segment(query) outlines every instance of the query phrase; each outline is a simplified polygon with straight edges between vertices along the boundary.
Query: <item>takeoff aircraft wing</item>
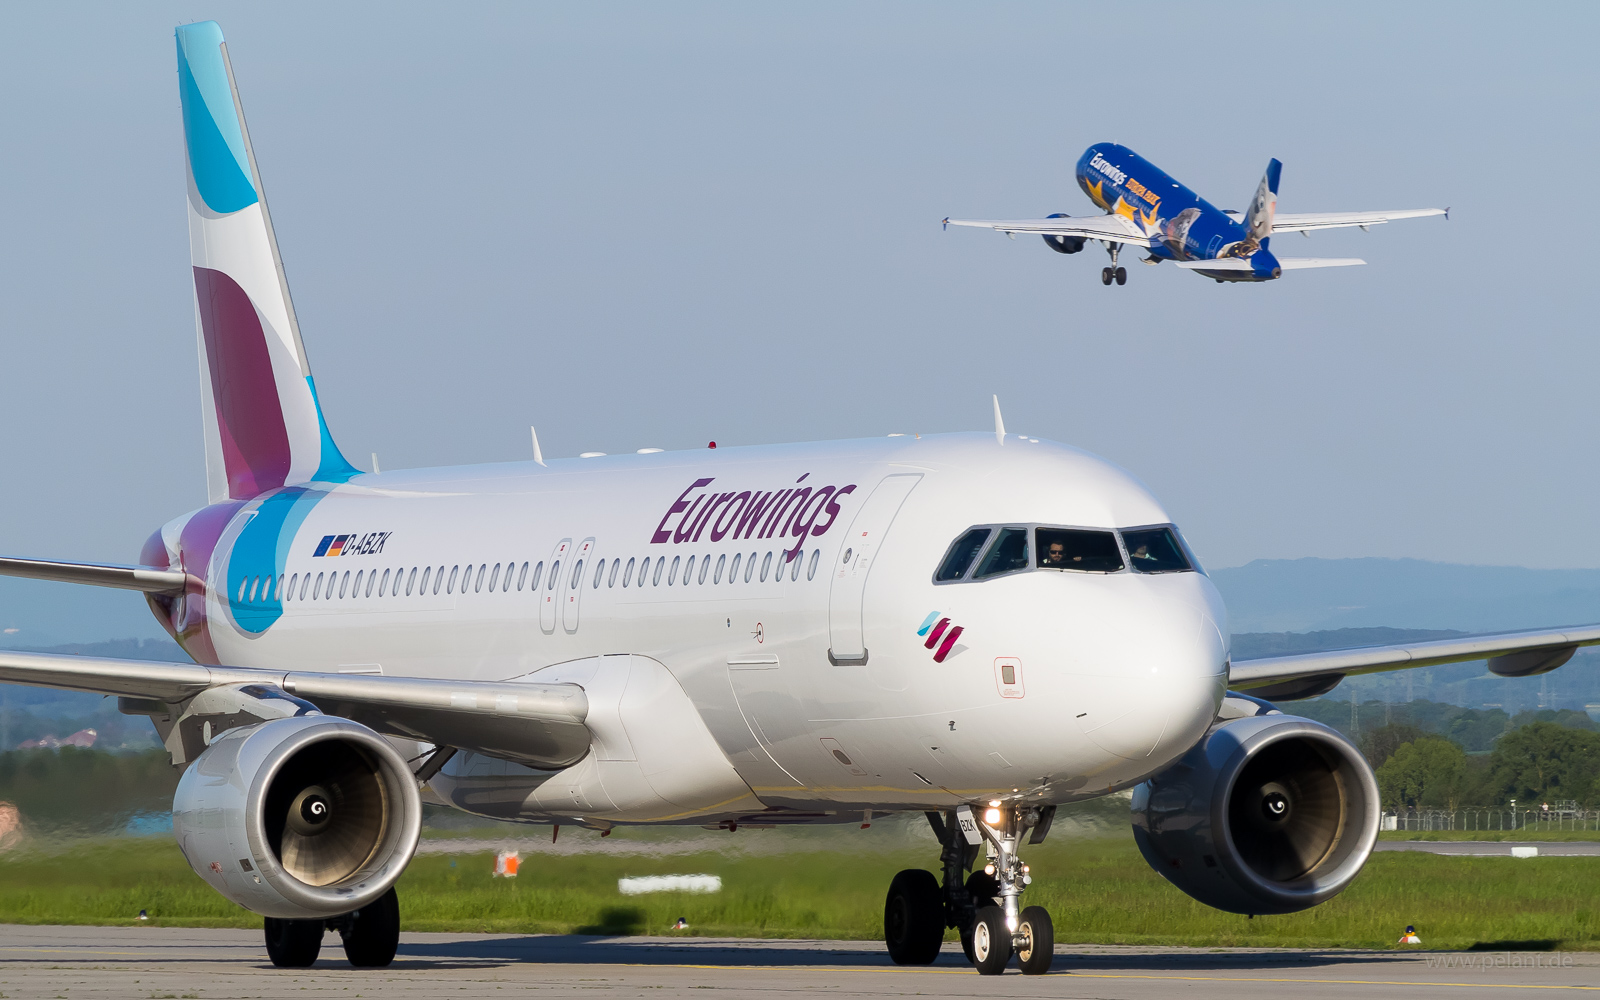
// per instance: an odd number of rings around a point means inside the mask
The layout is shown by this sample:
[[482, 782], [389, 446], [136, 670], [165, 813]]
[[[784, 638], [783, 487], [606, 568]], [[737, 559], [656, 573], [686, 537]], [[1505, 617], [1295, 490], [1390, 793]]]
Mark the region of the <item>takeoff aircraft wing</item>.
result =
[[[1365, 261], [1359, 258], [1289, 258], [1276, 258], [1282, 269], [1287, 270], [1328, 267], [1364, 265]], [[1249, 260], [1238, 258], [1218, 258], [1209, 260], [1177, 261], [1172, 262], [1179, 268], [1206, 271], [1253, 270]]]
[[[1333, 213], [1302, 213], [1294, 214], [1278, 213], [1274, 216], [1271, 230], [1272, 234], [1352, 227], [1365, 228], [1398, 220], [1443, 215], [1448, 217], [1448, 209], [1429, 208], [1425, 209]], [[1243, 219], [1239, 212], [1227, 212], [1236, 221]]]
[[1112, 214], [1080, 217], [1063, 216], [1054, 218], [1023, 220], [961, 220], [946, 218], [942, 224], [991, 229], [1013, 236], [1019, 233], [1101, 240], [1148, 247], [1153, 246], [1152, 240], [1134, 223], [1125, 216]]
[[1584, 626], [1570, 629], [1521, 631], [1405, 644], [1364, 647], [1290, 655], [1233, 662], [1230, 667], [1230, 687], [1267, 699], [1292, 700], [1317, 696], [1331, 690], [1344, 676], [1483, 659], [1488, 659], [1490, 672], [1506, 677], [1531, 676], [1555, 669], [1570, 659], [1578, 647], [1600, 644], [1600, 626]]
[[[182, 721], [199, 695], [221, 688], [254, 688], [244, 693], [253, 699], [299, 699], [326, 713], [359, 722], [387, 735], [454, 747], [543, 768], [566, 767], [585, 756], [592, 741], [586, 722], [588, 703], [584, 690], [577, 684], [497, 683], [312, 672], [292, 672], [183, 663], [0, 651], [0, 682], [74, 690], [122, 697], [123, 710]], [[259, 721], [246, 707], [243, 720], [237, 712], [218, 714], [213, 731]]]

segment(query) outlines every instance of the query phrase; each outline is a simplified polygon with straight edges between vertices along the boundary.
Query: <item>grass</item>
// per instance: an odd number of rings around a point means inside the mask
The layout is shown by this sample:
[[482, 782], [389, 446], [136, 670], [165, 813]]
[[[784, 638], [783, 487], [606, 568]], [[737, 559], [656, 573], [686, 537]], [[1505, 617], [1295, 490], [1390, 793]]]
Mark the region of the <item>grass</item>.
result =
[[[1061, 942], [1214, 946], [1391, 947], [1406, 923], [1416, 924], [1427, 946], [1435, 948], [1516, 947], [1600, 948], [1600, 861], [1585, 858], [1520, 860], [1404, 853], [1375, 854], [1350, 890], [1321, 907], [1299, 914], [1251, 919], [1215, 911], [1189, 899], [1148, 868], [1127, 836], [1047, 843], [1026, 852], [1036, 877], [1028, 901], [1049, 907]], [[758, 855], [708, 853], [652, 856], [595, 853], [561, 856], [525, 855], [518, 879], [493, 879], [493, 854], [464, 845], [463, 854], [419, 856], [399, 883], [402, 917], [407, 929], [504, 933], [664, 933], [677, 917], [687, 917], [693, 935], [873, 939], [881, 934], [882, 895], [894, 871], [929, 861], [927, 850], [819, 851]], [[259, 918], [221, 898], [192, 873], [168, 838], [101, 841], [65, 853], [11, 852], [0, 857], [0, 922], [127, 925], [144, 908], [155, 925], [259, 927]], [[621, 897], [615, 883], [622, 876], [703, 872], [721, 875], [725, 889], [718, 894]]]

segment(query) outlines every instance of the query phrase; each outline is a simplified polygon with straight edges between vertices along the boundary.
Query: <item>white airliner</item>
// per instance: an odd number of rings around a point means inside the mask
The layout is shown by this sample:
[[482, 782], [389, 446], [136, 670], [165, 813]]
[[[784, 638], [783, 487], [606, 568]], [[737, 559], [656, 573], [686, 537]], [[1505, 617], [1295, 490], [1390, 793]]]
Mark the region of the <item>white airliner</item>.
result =
[[1158, 501], [1130, 474], [1093, 454], [1003, 430], [963, 434], [584, 458], [364, 474], [343, 459], [322, 419], [219, 27], [207, 21], [177, 28], [210, 504], [155, 531], [135, 567], [5, 558], [4, 574], [138, 590], [195, 663], [166, 663], [0, 652], [0, 680], [117, 695], [122, 712], [149, 716], [183, 774], [174, 804], [175, 835], [193, 870], [227, 898], [265, 916], [266, 947], [276, 965], [310, 965], [331, 926], [356, 966], [387, 965], [400, 932], [395, 884], [417, 847], [423, 796], [478, 815], [537, 823], [738, 826], [854, 822], [892, 811], [924, 811], [943, 844], [939, 864], [896, 875], [885, 902], [885, 940], [896, 963], [931, 963], [952, 926], [980, 972], [1048, 970], [1055, 938], [1048, 913], [1020, 903], [1031, 876], [1019, 855], [1047, 835], [1056, 806], [1133, 787], [1133, 831], [1147, 859], [1179, 888], [1212, 906], [1247, 914], [1304, 910], [1340, 892], [1362, 867], [1376, 836], [1379, 808], [1372, 772], [1340, 734], [1262, 702], [1322, 694], [1347, 674], [1490, 657], [1491, 669], [1515, 677], [1556, 668], [1580, 645], [1600, 643], [1600, 626], [1231, 663], [1224, 603]]

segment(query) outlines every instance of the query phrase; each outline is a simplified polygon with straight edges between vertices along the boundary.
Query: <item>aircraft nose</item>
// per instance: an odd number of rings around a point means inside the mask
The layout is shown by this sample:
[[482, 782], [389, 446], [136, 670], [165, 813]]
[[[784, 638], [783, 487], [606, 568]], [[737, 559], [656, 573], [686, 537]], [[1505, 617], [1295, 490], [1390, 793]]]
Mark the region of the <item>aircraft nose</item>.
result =
[[1188, 601], [1168, 598], [1148, 601], [1136, 617], [1121, 623], [1121, 634], [1098, 643], [1101, 661], [1079, 672], [1081, 698], [1075, 708], [1076, 721], [1084, 735], [1105, 751], [1133, 761], [1153, 758], [1175, 747], [1187, 750], [1211, 723], [1226, 685], [1226, 653], [1219, 626], [1211, 614]]

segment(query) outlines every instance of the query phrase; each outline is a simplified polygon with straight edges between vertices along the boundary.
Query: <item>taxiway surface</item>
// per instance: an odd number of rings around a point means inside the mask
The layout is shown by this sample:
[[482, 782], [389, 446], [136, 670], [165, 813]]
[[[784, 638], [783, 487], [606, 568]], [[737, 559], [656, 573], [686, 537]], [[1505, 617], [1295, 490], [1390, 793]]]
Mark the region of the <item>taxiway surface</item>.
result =
[[0, 930], [0, 994], [8, 998], [355, 998], [509, 998], [524, 993], [541, 997], [706, 997], [705, 990], [769, 998], [823, 994], [939, 997], [1160, 998], [1168, 1000], [1179, 990], [1186, 1000], [1389, 997], [1401, 991], [1418, 998], [1600, 992], [1600, 953], [1498, 952], [1458, 953], [1267, 949], [1197, 949], [1058, 946], [1054, 972], [1044, 977], [979, 977], [962, 959], [958, 948], [948, 943], [935, 966], [895, 968], [876, 942], [480, 935], [405, 933], [396, 963], [384, 970], [354, 970], [343, 959], [336, 935], [326, 938], [322, 959], [311, 969], [279, 970], [268, 964], [258, 931], [128, 927], [0, 926]]

